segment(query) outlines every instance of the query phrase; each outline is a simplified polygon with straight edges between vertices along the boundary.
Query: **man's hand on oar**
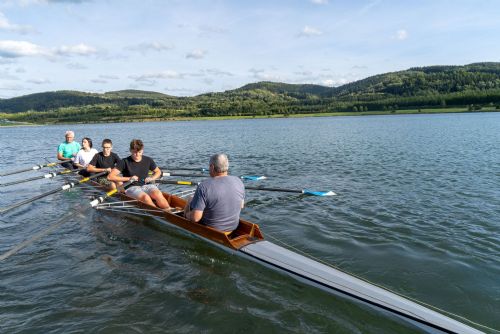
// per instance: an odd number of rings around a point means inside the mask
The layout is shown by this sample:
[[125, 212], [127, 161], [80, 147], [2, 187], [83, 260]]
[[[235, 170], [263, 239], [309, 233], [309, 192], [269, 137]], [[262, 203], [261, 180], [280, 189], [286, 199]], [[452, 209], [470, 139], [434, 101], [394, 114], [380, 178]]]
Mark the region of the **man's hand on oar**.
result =
[[[181, 177], [208, 177], [208, 175], [204, 174], [187, 174], [183, 173], [167, 172], [162, 172], [162, 177], [178, 176]], [[253, 181], [262, 180], [268, 178], [265, 176], [243, 175], [238, 177], [242, 179], [242, 180], [246, 180]]]
[[102, 176], [108, 173], [107, 171], [99, 173], [93, 175], [82, 179], [77, 182], [69, 182], [58, 188], [36, 196], [32, 198], [25, 200], [19, 202], [9, 206], [0, 209], [0, 214], [3, 214], [14, 209], [23, 205], [33, 202], [37, 200], [51, 195], [77, 186], [95, 178]]
[[[279, 188], [275, 188], [257, 187], [245, 186], [245, 190], [257, 190], [266, 191], [283, 192], [296, 193], [315, 196], [333, 196], [337, 194], [332, 191], [318, 191], [303, 189], [295, 189]], [[185, 181], [163, 180], [157, 180], [157, 182], [163, 184], [186, 185], [192, 186], [196, 186], [201, 182], [191, 181]]]
[[21, 173], [29, 171], [36, 170], [46, 167], [50, 167], [58, 165], [69, 161], [71, 160], [66, 160], [68, 161], [61, 161], [53, 162], [45, 164], [36, 165], [30, 168], [22, 169], [14, 171], [4, 173], [0, 173], [0, 176], [4, 176], [11, 175], [19, 173]]
[[75, 173], [81, 170], [82, 169], [77, 169], [73, 170], [65, 170], [58, 172], [53, 172], [40, 176], [29, 178], [14, 181], [0, 184], [0, 187], [3, 187], [18, 184], [32, 181], [42, 179], [46, 179], [53, 178], [59, 175], [61, 175]]

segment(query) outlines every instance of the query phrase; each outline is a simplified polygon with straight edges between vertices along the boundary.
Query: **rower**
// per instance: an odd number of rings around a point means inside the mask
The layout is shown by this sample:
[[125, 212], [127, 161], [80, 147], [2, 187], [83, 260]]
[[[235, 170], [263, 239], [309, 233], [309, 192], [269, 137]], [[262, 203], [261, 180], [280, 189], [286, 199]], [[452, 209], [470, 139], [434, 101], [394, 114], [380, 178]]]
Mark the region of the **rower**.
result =
[[61, 143], [58, 147], [57, 159], [63, 161], [68, 161], [60, 165], [69, 169], [73, 169], [75, 168], [72, 161], [79, 151], [81, 147], [79, 143], [74, 141], [74, 136], [75, 136], [74, 132], [69, 130], [65, 134], [65, 141]]
[[74, 159], [74, 164], [77, 168], [82, 169], [79, 174], [86, 177], [90, 175], [87, 171], [86, 168], [89, 163], [98, 152], [93, 146], [92, 140], [88, 137], [84, 137], [82, 140], [82, 148], [78, 152]]
[[[113, 145], [111, 139], [104, 139], [102, 142], [102, 151], [94, 155], [94, 156], [87, 166], [87, 172], [91, 173], [95, 173], [107, 171], [109, 173], [120, 162], [120, 158], [116, 153], [112, 152]], [[116, 183], [108, 180], [106, 176], [102, 176], [104, 177], [97, 178], [96, 181], [107, 188], [111, 190], [116, 189]]]
[[[162, 193], [153, 182], [162, 176], [162, 173], [155, 163], [152, 158], [143, 155], [144, 149], [144, 143], [139, 139], [133, 139], [130, 144], [130, 156], [120, 161], [112, 170], [108, 176], [108, 180], [116, 182], [122, 182], [135, 181], [125, 190], [125, 194], [138, 200], [150, 205], [155, 205], [154, 200], [159, 208], [164, 209], [170, 208], [168, 202], [165, 198]], [[153, 172], [153, 176], [148, 176], [149, 171]], [[118, 175], [122, 172], [122, 176]]]
[[240, 213], [244, 205], [245, 188], [240, 178], [228, 175], [229, 162], [226, 154], [215, 154], [210, 158], [209, 169], [211, 177], [203, 181], [199, 184], [193, 197], [188, 203], [185, 208], [185, 217], [193, 222], [200, 223], [225, 232], [230, 232], [238, 228]]

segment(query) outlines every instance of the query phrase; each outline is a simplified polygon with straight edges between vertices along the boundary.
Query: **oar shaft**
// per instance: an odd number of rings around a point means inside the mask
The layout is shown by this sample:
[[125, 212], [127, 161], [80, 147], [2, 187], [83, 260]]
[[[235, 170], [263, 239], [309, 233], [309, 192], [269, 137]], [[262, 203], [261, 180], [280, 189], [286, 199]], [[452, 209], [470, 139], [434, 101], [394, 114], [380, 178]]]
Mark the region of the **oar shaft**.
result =
[[0, 173], [0, 176], [4, 176], [11, 175], [19, 173], [28, 172], [28, 171], [37, 170], [46, 167], [50, 167], [58, 165], [69, 161], [70, 160], [66, 161], [62, 161], [54, 162], [46, 164], [36, 165], [30, 168], [23, 169], [15, 171], [13, 171], [5, 173]]
[[49, 196], [58, 192], [72, 188], [88, 181], [106, 174], [107, 170], [106, 172], [97, 173], [89, 177], [84, 178], [75, 183], [72, 182], [65, 184], [59, 188], [52, 190], [29, 199], [24, 200], [9, 206], [0, 209], [0, 214], [3, 214], [25, 204], [27, 204], [42, 198]]
[[177, 168], [169, 167], [171, 168], [164, 167], [160, 167], [161, 170], [177, 170], [190, 171], [194, 171], [207, 172], [210, 170], [206, 168], [197, 168], [189, 167]]
[[58, 172], [54, 172], [50, 173], [40, 176], [19, 180], [14, 181], [1, 184], [0, 183], [0, 187], [3, 187], [17, 184], [24, 183], [36, 180], [53, 178], [58, 175], [73, 173], [78, 171], [80, 170], [63, 170], [65, 171]]
[[159, 179], [161, 180], [156, 180], [157, 183], [164, 184], [182, 185], [196, 186], [200, 183], [199, 182], [193, 181], [183, 181], [167, 180], [163, 180]]
[[301, 194], [304, 193], [304, 190], [296, 189], [277, 188], [258, 187], [246, 186], [245, 186], [245, 189], [252, 190], [272, 191], [279, 192], [299, 193]]

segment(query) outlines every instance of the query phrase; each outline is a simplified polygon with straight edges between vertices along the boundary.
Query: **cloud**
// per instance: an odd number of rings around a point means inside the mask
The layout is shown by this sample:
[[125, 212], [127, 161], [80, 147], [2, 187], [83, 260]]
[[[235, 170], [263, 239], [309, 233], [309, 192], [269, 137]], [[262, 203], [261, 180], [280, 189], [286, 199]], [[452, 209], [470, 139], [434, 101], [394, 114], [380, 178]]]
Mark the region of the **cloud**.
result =
[[126, 50], [135, 51], [143, 53], [145, 53], [148, 51], [154, 51], [158, 52], [167, 51], [173, 49], [174, 47], [173, 45], [169, 45], [159, 42], [145, 42], [133, 46], [129, 46], [125, 48]]
[[213, 68], [211, 69], [207, 69], [203, 71], [207, 73], [207, 74], [221, 77], [224, 76], [234, 76], [234, 74], [229, 72]]
[[14, 32], [22, 34], [26, 34], [33, 31], [35, 30], [30, 26], [26, 26], [14, 24], [10, 23], [9, 21], [1, 11], [0, 13], [0, 31], [3, 30], [10, 32]]
[[138, 75], [133, 75], [128, 77], [138, 82], [142, 82], [147, 84], [152, 85], [156, 83], [156, 80], [163, 79], [182, 79], [184, 78], [184, 74], [176, 72], [177, 71], [167, 70], [168, 71]]
[[267, 72], [262, 69], [258, 69], [252, 68], [248, 71], [252, 73], [253, 77], [259, 80], [264, 81], [284, 81], [284, 79], [278, 75]]
[[199, 49], [196, 49], [186, 54], [186, 58], [189, 59], [200, 59], [204, 58], [207, 53], [207, 51]]
[[298, 35], [300, 37], [310, 37], [319, 36], [323, 34], [323, 32], [313, 27], [308, 26], [306, 25], [303, 29]]
[[99, 75], [99, 78], [107, 80], [116, 80], [120, 79], [120, 77], [115, 75]]
[[328, 4], [328, 0], [310, 0], [311, 3], [319, 5], [324, 5]]
[[200, 25], [198, 28], [201, 36], [205, 36], [219, 34], [224, 34], [228, 32], [228, 30], [224, 28], [218, 26], [204, 25]]
[[340, 78], [338, 79], [328, 79], [322, 80], [320, 84], [326, 86], [331, 87], [335, 87], [343, 85], [350, 82], [351, 81], [345, 78]]
[[395, 38], [399, 40], [406, 40], [408, 37], [408, 32], [406, 30], [402, 29], [396, 32]]
[[62, 46], [58, 48], [55, 49], [55, 54], [61, 55], [64, 56], [75, 56], [73, 55], [86, 56], [98, 53], [97, 52], [97, 48], [96, 50], [95, 48], [82, 43], [80, 43], [80, 44], [72, 46]]
[[27, 80], [27, 82], [39, 85], [42, 84], [47, 84], [52, 82], [48, 79], [42, 78], [35, 78], [33, 79]]
[[91, 82], [93, 83], [104, 84], [108, 82], [109, 81], [102, 79], [98, 78], [96, 79], [92, 79]]
[[73, 46], [63, 46], [55, 49], [51, 49], [28, 42], [24, 41], [0, 40], [0, 58], [9, 58], [32, 57], [41, 56], [45, 57], [62, 56], [75, 56], [73, 55], [85, 56], [93, 54], [98, 51], [94, 48], [84, 44], [80, 44]]
[[0, 91], [20, 91], [25, 90], [25, 87], [24, 87], [20, 85], [15, 84], [11, 85], [7, 84], [8, 85], [3, 84], [1, 85], [0, 86]]
[[29, 42], [24, 41], [2, 40], [0, 42], [0, 57], [7, 58], [13, 58], [35, 56], [50, 56], [50, 51], [45, 48]]
[[87, 66], [84, 65], [79, 63], [68, 63], [66, 66], [66, 67], [71, 69], [82, 70], [87, 69]]

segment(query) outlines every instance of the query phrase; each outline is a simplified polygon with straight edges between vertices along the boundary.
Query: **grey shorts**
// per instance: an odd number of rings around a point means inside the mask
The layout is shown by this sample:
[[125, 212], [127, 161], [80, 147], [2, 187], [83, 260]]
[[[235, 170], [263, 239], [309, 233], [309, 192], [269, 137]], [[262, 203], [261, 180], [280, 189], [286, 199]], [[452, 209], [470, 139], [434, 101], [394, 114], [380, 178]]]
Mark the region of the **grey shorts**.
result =
[[158, 190], [157, 185], [153, 184], [145, 184], [147, 185], [139, 186], [133, 186], [126, 189], [125, 193], [126, 195], [134, 198], [138, 198], [143, 192], [149, 195], [153, 192], [153, 191]]

